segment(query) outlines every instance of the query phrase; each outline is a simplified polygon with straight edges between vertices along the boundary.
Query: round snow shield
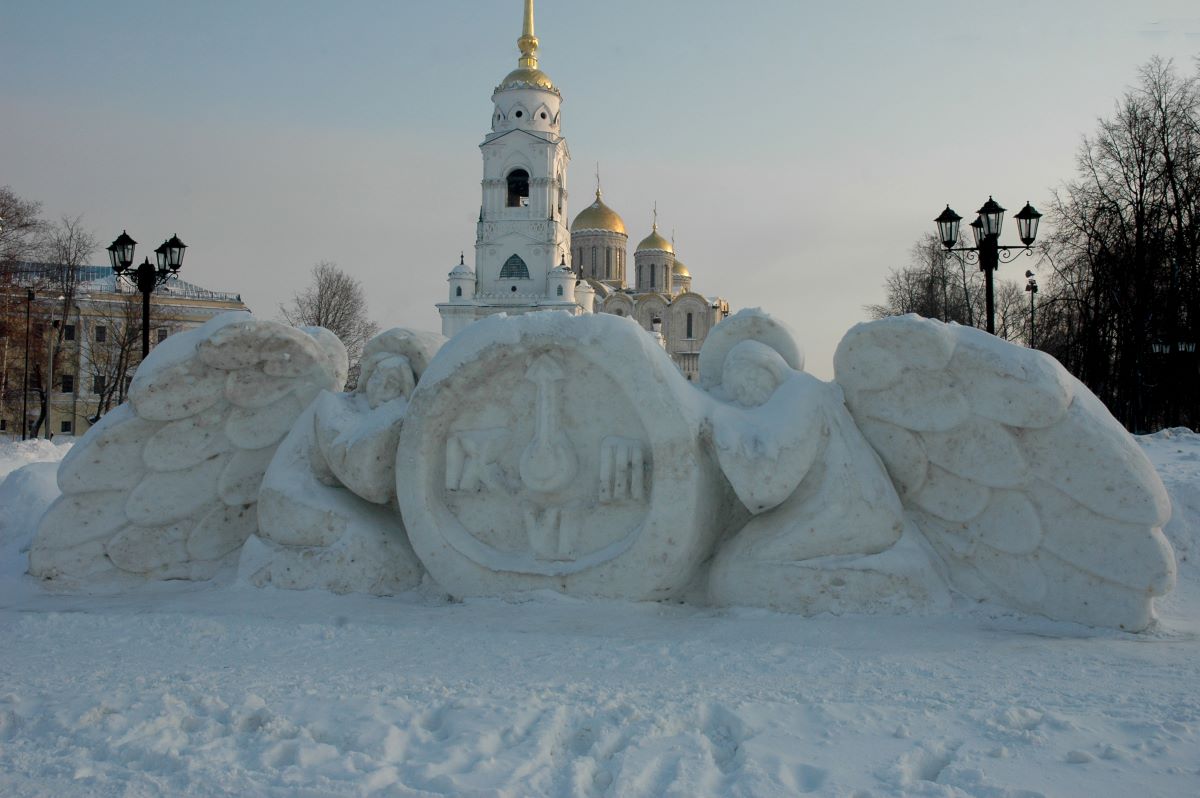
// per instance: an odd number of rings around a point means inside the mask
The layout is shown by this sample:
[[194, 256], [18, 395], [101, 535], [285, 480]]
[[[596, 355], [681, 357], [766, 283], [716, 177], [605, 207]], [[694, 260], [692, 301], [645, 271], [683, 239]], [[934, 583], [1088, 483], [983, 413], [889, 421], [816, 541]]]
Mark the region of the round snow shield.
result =
[[701, 418], [694, 390], [655, 341], [632, 320], [603, 314], [575, 317], [561, 313], [539, 312], [512, 318], [497, 316], [474, 323], [441, 349], [415, 389], [400, 439], [396, 468], [399, 506], [414, 549], [435, 580], [456, 596], [493, 595], [550, 588], [577, 596], [659, 599], [680, 593], [712, 550], [729, 492], [700, 443]]

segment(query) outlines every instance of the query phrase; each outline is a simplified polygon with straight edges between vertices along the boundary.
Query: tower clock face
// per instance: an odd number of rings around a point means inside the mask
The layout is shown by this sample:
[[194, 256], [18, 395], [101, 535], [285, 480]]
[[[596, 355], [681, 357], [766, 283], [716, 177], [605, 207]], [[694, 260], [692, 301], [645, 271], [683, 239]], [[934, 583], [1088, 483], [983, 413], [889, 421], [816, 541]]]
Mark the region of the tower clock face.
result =
[[[397, 461], [397, 480], [402, 514], [415, 550], [437, 581], [457, 596], [549, 588], [583, 595], [664, 596], [681, 590], [712, 546], [703, 508], [708, 476], [699, 447], [699, 424], [679, 412], [680, 393], [692, 390], [661, 350], [644, 346], [644, 333], [629, 321], [610, 316], [565, 317], [554, 313], [481, 321], [449, 343], [438, 356], [459, 363], [453, 372], [418, 385], [401, 437]], [[611, 330], [634, 343], [626, 358], [612, 358], [612, 351], [563, 336], [563, 328], [586, 332], [589, 328]], [[514, 345], [509, 334], [494, 338], [478, 328], [486, 323], [497, 331], [521, 329], [521, 340]]]

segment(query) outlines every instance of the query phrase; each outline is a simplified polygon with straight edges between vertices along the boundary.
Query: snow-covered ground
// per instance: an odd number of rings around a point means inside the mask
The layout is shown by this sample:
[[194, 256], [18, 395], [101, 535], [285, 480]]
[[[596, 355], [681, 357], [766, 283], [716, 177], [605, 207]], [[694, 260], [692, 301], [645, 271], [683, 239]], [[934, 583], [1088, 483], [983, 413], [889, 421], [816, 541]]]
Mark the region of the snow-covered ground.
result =
[[[387, 599], [252, 589], [225, 578], [209, 583], [164, 583], [118, 596], [53, 596], [22, 571], [32, 522], [54, 494], [52, 464], [14, 470], [0, 486], [0, 796], [590, 796], [823, 795], [846, 796], [1192, 796], [1200, 794], [1200, 436], [1176, 429], [1140, 439], [1171, 492], [1176, 513], [1167, 530], [1179, 558], [1179, 588], [1160, 604], [1160, 624], [1148, 634], [1135, 635], [1031, 618], [963, 600], [948, 614], [920, 617], [798, 617], [762, 611], [721, 611], [675, 605], [582, 602], [553, 595], [449, 604], [431, 590]], [[58, 458], [66, 449], [37, 443], [0, 445], [0, 477], [22, 463]]]

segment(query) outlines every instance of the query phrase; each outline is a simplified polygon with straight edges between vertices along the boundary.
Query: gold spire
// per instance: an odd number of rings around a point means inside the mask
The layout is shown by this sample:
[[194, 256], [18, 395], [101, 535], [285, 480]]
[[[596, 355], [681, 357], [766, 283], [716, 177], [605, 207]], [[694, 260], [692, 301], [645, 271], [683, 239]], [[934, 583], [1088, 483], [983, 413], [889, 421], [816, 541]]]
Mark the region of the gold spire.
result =
[[534, 21], [533, 0], [525, 0], [524, 11], [523, 29], [522, 34], [518, 41], [518, 46], [521, 52], [519, 60], [519, 67], [527, 69], [538, 69], [537, 51], [539, 43], [534, 33]]

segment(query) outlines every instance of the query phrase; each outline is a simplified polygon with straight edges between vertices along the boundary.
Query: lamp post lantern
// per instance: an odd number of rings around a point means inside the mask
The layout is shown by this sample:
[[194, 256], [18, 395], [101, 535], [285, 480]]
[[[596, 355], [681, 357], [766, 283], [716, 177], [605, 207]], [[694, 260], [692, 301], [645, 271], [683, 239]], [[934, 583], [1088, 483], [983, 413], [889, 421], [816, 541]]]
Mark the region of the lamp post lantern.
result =
[[1039, 221], [1042, 215], [1028, 203], [1014, 217], [1017, 221], [1021, 246], [1000, 245], [998, 241], [1002, 228], [1005, 209], [990, 196], [988, 200], [977, 212], [977, 218], [971, 224], [975, 247], [956, 247], [961, 217], [947, 205], [944, 211], [934, 220], [937, 226], [939, 237], [947, 253], [954, 252], [964, 252], [968, 261], [978, 262], [980, 270], [985, 272], [986, 328], [988, 333], [995, 334], [994, 315], [994, 274], [1000, 262], [1008, 262], [1023, 252], [1027, 255], [1031, 255]]
[[142, 295], [142, 359], [149, 354], [150, 297], [156, 287], [178, 276], [186, 246], [176, 235], [165, 241], [155, 250], [157, 266], [145, 258], [142, 264], [132, 269], [136, 242], [125, 231], [107, 248], [111, 265], [118, 279], [124, 278], [137, 288]]

